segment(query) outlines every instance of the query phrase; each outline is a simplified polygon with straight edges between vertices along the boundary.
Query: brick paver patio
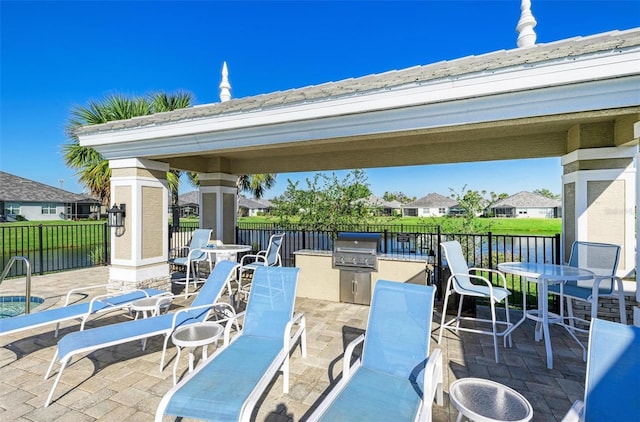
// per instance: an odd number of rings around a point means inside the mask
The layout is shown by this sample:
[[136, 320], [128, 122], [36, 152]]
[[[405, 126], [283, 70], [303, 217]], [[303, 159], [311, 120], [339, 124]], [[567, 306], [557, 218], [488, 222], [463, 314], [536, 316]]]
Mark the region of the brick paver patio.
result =
[[[148, 341], [146, 351], [141, 351], [140, 342], [133, 342], [95, 352], [76, 360], [66, 369], [50, 407], [42, 407], [54, 380], [43, 380], [57, 341], [53, 336], [54, 325], [24, 333], [0, 338], [0, 421], [111, 421], [118, 420], [151, 421], [161, 397], [172, 385], [172, 368], [175, 348], [170, 346], [164, 371], [159, 371], [162, 337], [156, 337]], [[455, 421], [456, 413], [448, 399], [448, 384], [458, 378], [472, 376], [495, 380], [516, 389], [530, 401], [534, 410], [534, 421], [559, 421], [575, 400], [583, 396], [585, 370], [581, 350], [560, 327], [551, 327], [554, 352], [554, 370], [546, 369], [544, 344], [533, 341], [533, 322], [528, 322], [513, 334], [513, 348], [500, 350], [501, 364], [495, 364], [491, 337], [465, 333], [459, 334], [446, 333], [441, 345], [436, 344], [437, 335], [433, 335], [432, 347], [439, 347], [443, 350], [445, 370], [445, 403], [442, 407], [434, 405], [434, 421]], [[254, 420], [275, 422], [304, 420], [341, 372], [342, 356], [345, 345], [364, 330], [369, 308], [365, 306], [297, 298], [296, 310], [305, 313], [307, 323], [308, 357], [302, 360], [299, 347], [292, 353], [290, 391], [286, 396], [282, 392], [282, 377], [278, 376], [263, 396], [254, 414]], [[108, 268], [101, 267], [42, 276], [32, 277], [32, 294], [47, 299], [37, 310], [62, 304], [65, 292], [74, 287], [98, 284], [108, 279]], [[24, 294], [24, 280], [7, 280], [2, 286], [2, 294]], [[121, 313], [101, 318], [90, 324], [97, 325], [126, 320], [127, 316]], [[77, 325], [65, 324], [61, 335], [77, 329]], [[186, 371], [187, 359], [182, 357], [179, 371]], [[434, 330], [438, 328], [439, 311], [434, 318]], [[184, 300], [177, 300], [173, 307], [184, 306]]]

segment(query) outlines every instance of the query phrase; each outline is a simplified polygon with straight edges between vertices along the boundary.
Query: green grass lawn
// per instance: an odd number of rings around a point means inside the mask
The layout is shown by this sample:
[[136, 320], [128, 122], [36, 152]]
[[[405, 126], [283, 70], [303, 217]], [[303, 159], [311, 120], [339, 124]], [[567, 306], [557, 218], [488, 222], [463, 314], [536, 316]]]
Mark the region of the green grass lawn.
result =
[[[489, 229], [493, 234], [506, 235], [554, 236], [562, 231], [562, 220], [559, 218], [527, 218], [517, 219], [513, 218], [509, 219], [505, 218], [482, 218], [478, 220], [490, 228]], [[425, 225], [434, 226], [445, 223], [446, 217], [428, 218], [415, 217], [389, 218], [380, 217], [371, 220], [369, 223], [376, 224], [381, 224], [393, 226], [410, 225]], [[239, 223], [277, 223], [277, 217], [262, 216], [260, 217], [241, 217], [238, 219]]]

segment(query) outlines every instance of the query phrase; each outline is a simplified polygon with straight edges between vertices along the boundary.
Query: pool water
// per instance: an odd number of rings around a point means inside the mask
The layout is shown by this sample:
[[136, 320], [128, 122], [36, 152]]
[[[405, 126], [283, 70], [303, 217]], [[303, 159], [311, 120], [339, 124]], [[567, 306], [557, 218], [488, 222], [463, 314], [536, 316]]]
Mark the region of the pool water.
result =
[[[0, 296], [0, 319], [8, 318], [16, 316], [24, 313], [25, 311], [26, 300], [25, 296]], [[35, 297], [31, 296], [30, 307], [32, 312], [36, 307], [44, 302], [44, 298]]]

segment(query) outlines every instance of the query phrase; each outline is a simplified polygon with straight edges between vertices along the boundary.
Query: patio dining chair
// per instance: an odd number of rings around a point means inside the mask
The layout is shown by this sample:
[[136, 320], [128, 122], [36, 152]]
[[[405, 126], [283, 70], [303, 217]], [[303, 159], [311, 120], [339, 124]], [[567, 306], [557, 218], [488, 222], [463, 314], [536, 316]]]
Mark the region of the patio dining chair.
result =
[[560, 296], [561, 313], [564, 317], [564, 308], [566, 298], [566, 307], [569, 324], [576, 330], [587, 333], [587, 329], [575, 327], [575, 322], [582, 323], [583, 327], [589, 327], [589, 321], [583, 318], [579, 318], [574, 315], [572, 301], [576, 300], [590, 303], [591, 307], [590, 320], [597, 318], [599, 299], [605, 297], [618, 297], [621, 324], [627, 324], [623, 283], [621, 278], [616, 276], [620, 252], [620, 246], [612, 244], [591, 242], [575, 241], [572, 246], [569, 262], [570, 266], [591, 270], [595, 275], [594, 279], [582, 281], [568, 281], [563, 284], [549, 286], [548, 292]]
[[212, 231], [211, 229], [195, 229], [188, 246], [180, 249], [186, 252], [186, 256], [180, 256], [172, 258], [168, 261], [173, 265], [184, 268], [186, 274], [184, 279], [179, 279], [172, 281], [176, 284], [185, 284], [185, 299], [189, 294], [189, 282], [192, 280], [194, 292], [197, 287], [197, 284], [200, 280], [198, 274], [198, 263], [208, 260], [208, 254], [202, 250], [208, 243], [210, 239]]
[[[435, 399], [438, 405], [443, 405], [443, 379], [442, 356], [440, 349], [436, 349], [429, 355], [435, 287], [380, 280], [375, 284], [366, 331], [348, 345], [344, 354], [342, 378], [309, 417], [307, 421], [427, 421], [431, 420], [432, 404]], [[364, 341], [362, 357], [351, 366], [352, 354], [355, 347]]]
[[282, 267], [260, 267], [255, 270], [252, 292], [248, 299], [246, 311], [237, 315], [244, 315], [244, 323], [241, 331], [230, 340], [230, 324], [225, 328], [224, 345], [192, 372], [188, 374], [162, 398], [156, 412], [156, 421], [161, 421], [165, 414], [180, 417], [220, 421], [249, 421], [255, 405], [278, 371], [283, 370], [283, 391], [287, 394], [289, 385], [289, 356], [292, 348], [300, 341], [302, 356], [306, 358], [306, 335], [305, 320], [302, 314], [293, 315], [299, 269]]
[[595, 318], [591, 322], [590, 327], [584, 399], [575, 402], [565, 416], [562, 422], [591, 421], [621, 421], [632, 420], [640, 416], [640, 327], [630, 326]]
[[246, 298], [249, 295], [251, 287], [251, 278], [248, 277], [249, 273], [252, 275], [256, 268], [264, 266], [282, 266], [280, 251], [285, 233], [271, 235], [266, 251], [265, 249], [254, 254], [249, 254], [245, 255], [241, 258], [237, 289], [238, 301], [241, 301], [241, 295]]
[[196, 297], [188, 308], [181, 309], [174, 313], [168, 313], [152, 317], [123, 322], [72, 333], [66, 335], [58, 343], [57, 348], [46, 375], [45, 380], [49, 377], [58, 358], [61, 366], [45, 404], [45, 408], [50, 404], [55, 390], [67, 365], [76, 354], [89, 352], [137, 340], [143, 340], [143, 351], [146, 339], [158, 335], [165, 335], [160, 365], [160, 371], [164, 366], [164, 359], [169, 338], [176, 328], [205, 321], [214, 310], [218, 322], [228, 321], [235, 316], [235, 311], [228, 303], [218, 301], [225, 289], [231, 294], [231, 281], [235, 279], [238, 264], [230, 261], [226, 261], [216, 265]]
[[[492, 335], [493, 339], [496, 363], [500, 362], [497, 337], [504, 337], [505, 347], [508, 338], [511, 347], [511, 338], [509, 334], [509, 328], [513, 325], [510, 321], [508, 299], [510, 293], [506, 286], [506, 279], [500, 271], [481, 268], [469, 268], [463, 254], [459, 241], [449, 241], [441, 243], [451, 274], [447, 281], [440, 328], [439, 332], [438, 343], [442, 341], [443, 330], [462, 331], [488, 335]], [[487, 299], [489, 303], [491, 315], [491, 319], [485, 319], [461, 315], [464, 296]], [[459, 303], [456, 316], [446, 322], [448, 301], [455, 292], [459, 295]], [[503, 301], [505, 305], [506, 321], [498, 321], [496, 317], [496, 304]], [[461, 321], [472, 321], [483, 324], [491, 324], [491, 330], [461, 326]], [[495, 273], [501, 281], [502, 287], [493, 285], [489, 279], [477, 274], [477, 272]], [[499, 330], [497, 326], [504, 326], [504, 330]]]

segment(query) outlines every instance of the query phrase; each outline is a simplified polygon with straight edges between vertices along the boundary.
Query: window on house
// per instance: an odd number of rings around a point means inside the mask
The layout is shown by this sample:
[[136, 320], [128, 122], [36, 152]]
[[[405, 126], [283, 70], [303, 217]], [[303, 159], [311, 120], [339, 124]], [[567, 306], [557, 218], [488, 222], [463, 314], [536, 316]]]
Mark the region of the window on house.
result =
[[445, 214], [446, 212], [446, 208], [439, 208], [438, 211], [439, 214]]
[[4, 214], [7, 215], [16, 214], [16, 215], [20, 214], [20, 208], [19, 204], [15, 203], [5, 203]]
[[54, 204], [43, 204], [41, 207], [41, 212], [43, 215], [48, 214], [48, 215], [55, 214], [56, 214], [56, 205]]

